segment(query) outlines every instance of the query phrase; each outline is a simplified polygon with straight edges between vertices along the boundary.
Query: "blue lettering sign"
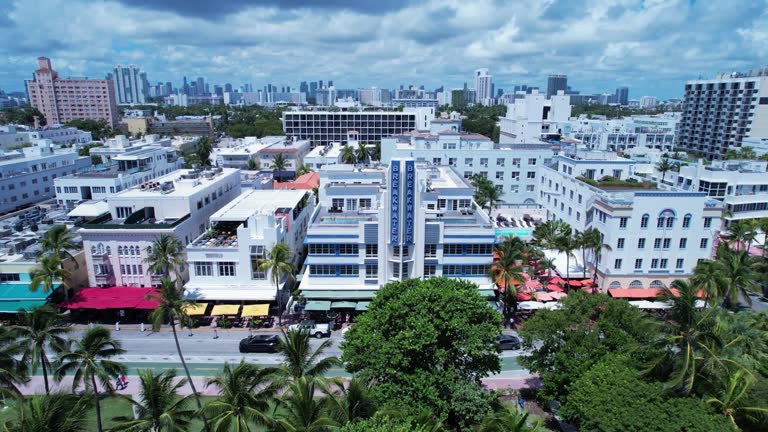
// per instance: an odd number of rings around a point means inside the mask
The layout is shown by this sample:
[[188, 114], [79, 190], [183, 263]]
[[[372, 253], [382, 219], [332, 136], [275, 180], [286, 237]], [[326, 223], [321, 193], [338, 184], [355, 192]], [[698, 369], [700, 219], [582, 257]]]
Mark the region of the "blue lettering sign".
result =
[[397, 162], [393, 162], [390, 171], [390, 244], [399, 244], [400, 200], [400, 164]]
[[415, 162], [411, 160], [405, 162], [406, 173], [405, 190], [405, 235], [404, 244], [410, 245], [414, 244], [414, 232], [415, 210]]

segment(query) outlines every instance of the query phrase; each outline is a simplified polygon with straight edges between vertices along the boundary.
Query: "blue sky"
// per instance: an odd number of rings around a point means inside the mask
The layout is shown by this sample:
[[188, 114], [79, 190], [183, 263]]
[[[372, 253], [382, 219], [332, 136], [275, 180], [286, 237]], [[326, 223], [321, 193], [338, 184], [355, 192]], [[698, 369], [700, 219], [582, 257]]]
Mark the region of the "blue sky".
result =
[[498, 89], [520, 84], [545, 86], [548, 73], [567, 73], [570, 86], [587, 94], [629, 85], [631, 99], [650, 94], [664, 98], [679, 97], [684, 81], [721, 72], [742, 70], [768, 65], [768, 0], [739, 1], [645, 0], [544, 0], [530, 1], [470, 0], [258, 0], [125, 0], [103, 1], [69, 0], [1, 0], [0, 5], [0, 54], [5, 61], [0, 68], [0, 89], [21, 90], [35, 68], [37, 55], [49, 56], [60, 75], [102, 77], [117, 63], [140, 65], [152, 82], [171, 80], [177, 86], [183, 76], [202, 76], [212, 83], [298, 85], [301, 80], [333, 80], [337, 88], [376, 86], [390, 88], [404, 84], [456, 87], [471, 81], [474, 68], [489, 67]]

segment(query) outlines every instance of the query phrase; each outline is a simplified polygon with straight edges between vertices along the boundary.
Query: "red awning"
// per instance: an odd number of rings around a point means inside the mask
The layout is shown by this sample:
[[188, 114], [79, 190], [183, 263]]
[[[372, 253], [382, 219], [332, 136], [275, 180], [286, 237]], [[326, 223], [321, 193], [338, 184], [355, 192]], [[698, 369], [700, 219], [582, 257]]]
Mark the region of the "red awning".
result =
[[550, 284], [560, 284], [565, 283], [565, 280], [564, 280], [558, 276], [553, 276], [549, 281]]
[[564, 292], [564, 288], [563, 288], [559, 285], [549, 283], [546, 287], [547, 290], [557, 292]]
[[575, 280], [570, 280], [566, 282], [569, 285], [575, 287], [581, 287], [582, 285], [583, 284], [579, 281]]
[[590, 278], [591, 279], [585, 279], [581, 281], [582, 286], [587, 287], [589, 287], [593, 285], [594, 284], [594, 280]]
[[532, 298], [530, 294], [526, 293], [518, 293], [517, 295], [517, 299], [521, 301], [530, 301]]
[[62, 307], [69, 309], [94, 309], [98, 310], [113, 309], [137, 309], [150, 310], [157, 307], [158, 302], [154, 300], [146, 300], [148, 294], [155, 292], [155, 288], [119, 287], [103, 288], [93, 287], [91, 288], [85, 288], [76, 293], [70, 300], [62, 304]]
[[658, 288], [629, 288], [625, 289], [619, 288], [621, 289], [609, 289], [608, 294], [612, 297], [616, 298], [637, 299], [655, 299], [662, 290]]

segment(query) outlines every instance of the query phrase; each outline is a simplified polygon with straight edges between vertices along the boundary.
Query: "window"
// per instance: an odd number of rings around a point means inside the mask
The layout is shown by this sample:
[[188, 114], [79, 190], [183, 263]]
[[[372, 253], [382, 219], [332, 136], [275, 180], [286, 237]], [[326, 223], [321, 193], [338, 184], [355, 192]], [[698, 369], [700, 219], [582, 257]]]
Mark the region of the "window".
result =
[[358, 200], [356, 199], [346, 199], [346, 210], [349, 211], [355, 211], [357, 210], [357, 206]]
[[442, 159], [438, 157], [439, 158], [433, 158], [432, 164], [433, 163], [435, 165], [441, 165], [442, 163]]
[[361, 198], [359, 201], [359, 205], [360, 209], [368, 209], [372, 208], [372, 202], [371, 198]]
[[646, 214], [642, 216], [641, 221], [641, 228], [646, 228], [648, 227], [649, 215]]
[[491, 255], [493, 252], [493, 245], [489, 244], [466, 244], [464, 250], [466, 255]]
[[323, 276], [336, 275], [336, 270], [335, 266], [331, 265], [310, 265], [310, 275]]
[[660, 238], [656, 238], [654, 241], [654, 249], [660, 249], [661, 247], [661, 243], [662, 239]]
[[463, 253], [461, 244], [445, 244], [443, 247], [443, 254], [446, 255], [460, 255]]
[[471, 179], [472, 175], [473, 175], [472, 171], [464, 171], [464, 175], [463, 175], [465, 179]]
[[234, 262], [218, 262], [218, 275], [221, 276], [232, 277], [236, 275], [236, 266]]
[[472, 167], [473, 165], [473, 158], [465, 158], [464, 164], [468, 167]]
[[195, 276], [213, 276], [213, 268], [212, 263], [208, 262], [194, 262]]
[[660, 268], [663, 269], [667, 269], [668, 265], [668, 259], [664, 258], [660, 260]]
[[335, 245], [331, 244], [309, 244], [309, 254], [314, 255], [335, 255], [336, 251], [335, 249]]
[[643, 259], [635, 259], [635, 261], [634, 268], [637, 270], [642, 269]]
[[706, 249], [708, 245], [708, 239], [706, 238], [702, 238], [700, 242], [700, 248], [702, 249]]
[[130, 207], [116, 207], [116, 212], [118, 220], [119, 219], [123, 219], [128, 217], [132, 212], [132, 208]]
[[0, 282], [13, 282], [20, 281], [20, 274], [18, 273], [0, 273]]
[[683, 269], [684, 265], [684, 259], [680, 258], [676, 260], [676, 269]]
[[651, 269], [658, 269], [659, 260], [657, 259], [652, 259], [651, 262]]
[[712, 224], [712, 219], [714, 218], [708, 217], [706, 218], [704, 218], [704, 228], [710, 228]]
[[535, 179], [535, 173], [534, 171], [530, 171], [528, 172], [527, 173], [527, 178], [530, 179]]
[[519, 180], [520, 176], [520, 172], [518, 171], [512, 171], [511, 173], [510, 171], [511, 179], [514, 180]]
[[402, 255], [406, 257], [409, 253], [409, 248], [406, 244], [405, 246], [397, 246], [393, 246], [393, 255], [398, 256], [400, 256], [401, 250], [402, 248]]
[[433, 244], [428, 244], [426, 245], [425, 246], [425, 257], [432, 258], [436, 257], [437, 245]]
[[377, 257], [378, 255], [378, 244], [367, 244], [365, 245], [366, 251], [366, 257]]
[[341, 209], [343, 209], [344, 205], [344, 199], [342, 198], [333, 198], [332, 201], [332, 208]]
[[519, 167], [521, 162], [521, 159], [519, 158], [513, 158], [512, 164]]
[[488, 167], [488, 158], [480, 158], [480, 165], [484, 167]]
[[643, 249], [645, 248], [645, 244], [646, 240], [645, 238], [640, 238], [639, 240], [638, 238], [638, 243], [637, 245], [638, 249]]
[[657, 220], [657, 228], [663, 228], [665, 224], [665, 218], [662, 216], [660, 216]]
[[358, 276], [359, 272], [359, 267], [356, 265], [339, 265], [338, 268], [338, 272], [339, 276]]
[[376, 279], [378, 276], [378, 265], [376, 264], [366, 264], [365, 269], [366, 270], [365, 277], [367, 279]]
[[479, 276], [486, 275], [488, 271], [488, 266], [484, 265], [463, 265], [463, 274], [467, 276]]
[[436, 275], [436, 265], [432, 264], [425, 264], [424, 267], [424, 277], [432, 277]]
[[531, 192], [535, 191], [534, 190], [534, 185], [526, 185], [526, 191]]
[[447, 277], [456, 276], [460, 276], [461, 274], [461, 266], [455, 265], [444, 265], [443, 268], [443, 276], [449, 276]]
[[401, 271], [403, 276], [407, 277], [408, 271], [408, 263], [394, 263], [393, 268], [393, 277], [399, 279], [401, 276]]
[[686, 214], [683, 219], [683, 223], [682, 227], [685, 228], [689, 228], [692, 216], [690, 214]]
[[671, 245], [671, 240], [670, 238], [666, 238], [663, 240], [663, 244], [662, 248], [665, 249], [669, 249]]
[[615, 259], [614, 265], [614, 269], [621, 269], [622, 263], [622, 259]]
[[497, 158], [496, 161], [496, 165], [500, 167], [504, 167], [505, 165], [505, 159], [503, 158]]
[[630, 218], [625, 217], [621, 217], [619, 221], [619, 227], [622, 228], [626, 228], [628, 223], [628, 219]]
[[532, 166], [536, 165], [537, 161], [537, 159], [535, 158], [529, 158], [528, 161], [528, 165]]
[[687, 238], [681, 238], [679, 241], [679, 248], [681, 249], [685, 249], [687, 246]]
[[496, 174], [495, 178], [498, 180], [504, 180], [504, 172], [502, 171], [497, 171]]
[[339, 246], [338, 244], [339, 251], [339, 255], [358, 255], [358, 245], [356, 244], [340, 244]]
[[617, 242], [617, 248], [619, 249], [623, 249], [625, 244], [625, 239], [623, 238], [619, 238]]

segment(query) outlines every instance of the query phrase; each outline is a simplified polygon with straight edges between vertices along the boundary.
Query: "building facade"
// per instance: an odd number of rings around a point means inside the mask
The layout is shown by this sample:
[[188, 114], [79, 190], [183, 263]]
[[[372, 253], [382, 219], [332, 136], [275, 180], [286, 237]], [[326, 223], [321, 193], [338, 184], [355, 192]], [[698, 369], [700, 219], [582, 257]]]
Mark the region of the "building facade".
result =
[[[620, 288], [658, 288], [670, 285], [673, 280], [690, 277], [698, 261], [712, 258], [719, 227], [723, 205], [702, 192], [675, 190], [646, 189], [628, 186], [592, 186], [582, 178], [598, 180], [605, 176], [627, 179], [634, 175], [635, 162], [608, 154], [598, 160], [598, 152], [579, 159], [558, 155], [551, 166], [541, 167], [538, 191], [540, 204], [546, 209], [547, 219], [566, 221], [576, 232], [596, 227], [602, 234], [603, 240], [611, 249], [604, 248], [597, 262], [597, 283], [601, 290]], [[588, 257], [588, 266], [592, 264], [594, 257]]]
[[146, 73], [141, 71], [139, 67], [132, 65], [125, 66], [117, 65], [113, 70], [111, 79], [114, 81], [115, 93], [118, 104], [122, 104], [129, 105], [146, 103], [146, 98], [149, 92], [149, 83], [146, 76]]
[[481, 104], [487, 106], [493, 105], [494, 98], [493, 89], [492, 75], [489, 74], [489, 70], [484, 68], [476, 69], [474, 78], [475, 80], [475, 103]]
[[62, 124], [77, 119], [105, 120], [113, 128], [117, 126], [118, 115], [114, 84], [109, 80], [78, 78], [65, 79], [59, 78], [58, 74], [52, 67], [50, 59], [41, 56], [38, 60], [38, 68], [34, 73], [34, 78], [25, 82], [30, 101], [30, 105], [38, 109], [43, 114], [48, 125]]
[[556, 95], [561, 91], [565, 94], [568, 88], [567, 83], [567, 75], [554, 74], [548, 76], [546, 97], [549, 98]]
[[307, 299], [306, 310], [325, 310], [341, 308], [364, 310], [381, 285], [409, 278], [425, 278], [441, 276], [465, 279], [478, 284], [485, 295], [494, 295], [486, 272], [492, 262], [495, 233], [493, 225], [485, 212], [477, 207], [472, 198], [473, 190], [452, 168], [444, 166], [427, 166], [410, 159], [391, 159], [389, 168], [361, 169], [346, 165], [331, 166], [321, 171], [320, 202], [312, 216], [306, 238], [308, 253], [300, 287], [302, 296]]
[[677, 138], [677, 147], [703, 154], [710, 159], [720, 159], [729, 149], [741, 147], [743, 138], [748, 137], [768, 138], [768, 66], [745, 73], [720, 74], [714, 79], [688, 81], [685, 86], [682, 115]]
[[523, 98], [515, 99], [513, 104], [507, 105], [507, 114], [499, 119], [500, 125], [500, 142], [504, 144], [523, 144], [538, 143], [549, 134], [560, 134], [558, 123], [568, 121], [571, 114], [570, 97], [561, 92], [555, 94], [548, 98], [534, 90], [531, 94], [525, 94]]
[[[180, 170], [115, 194], [108, 201], [109, 213], [82, 225], [79, 232], [83, 240], [90, 285], [103, 287], [122, 286], [151, 287], [159, 285], [162, 275], [150, 273], [145, 260], [154, 241], [162, 234], [176, 236], [185, 246], [201, 235], [210, 227], [210, 217], [217, 211], [240, 194], [240, 170], [213, 168], [206, 170]], [[182, 277], [186, 278], [188, 268], [182, 268]]]
[[269, 251], [278, 243], [286, 243], [294, 260], [293, 265], [299, 265], [303, 251], [303, 242], [309, 219], [315, 208], [314, 193], [304, 190], [250, 190], [244, 192], [211, 216], [211, 229], [187, 245], [187, 259], [190, 269], [190, 280], [185, 286], [187, 296], [196, 300], [231, 301], [274, 301], [277, 295], [270, 272], [260, 270], [261, 261], [266, 258]]

